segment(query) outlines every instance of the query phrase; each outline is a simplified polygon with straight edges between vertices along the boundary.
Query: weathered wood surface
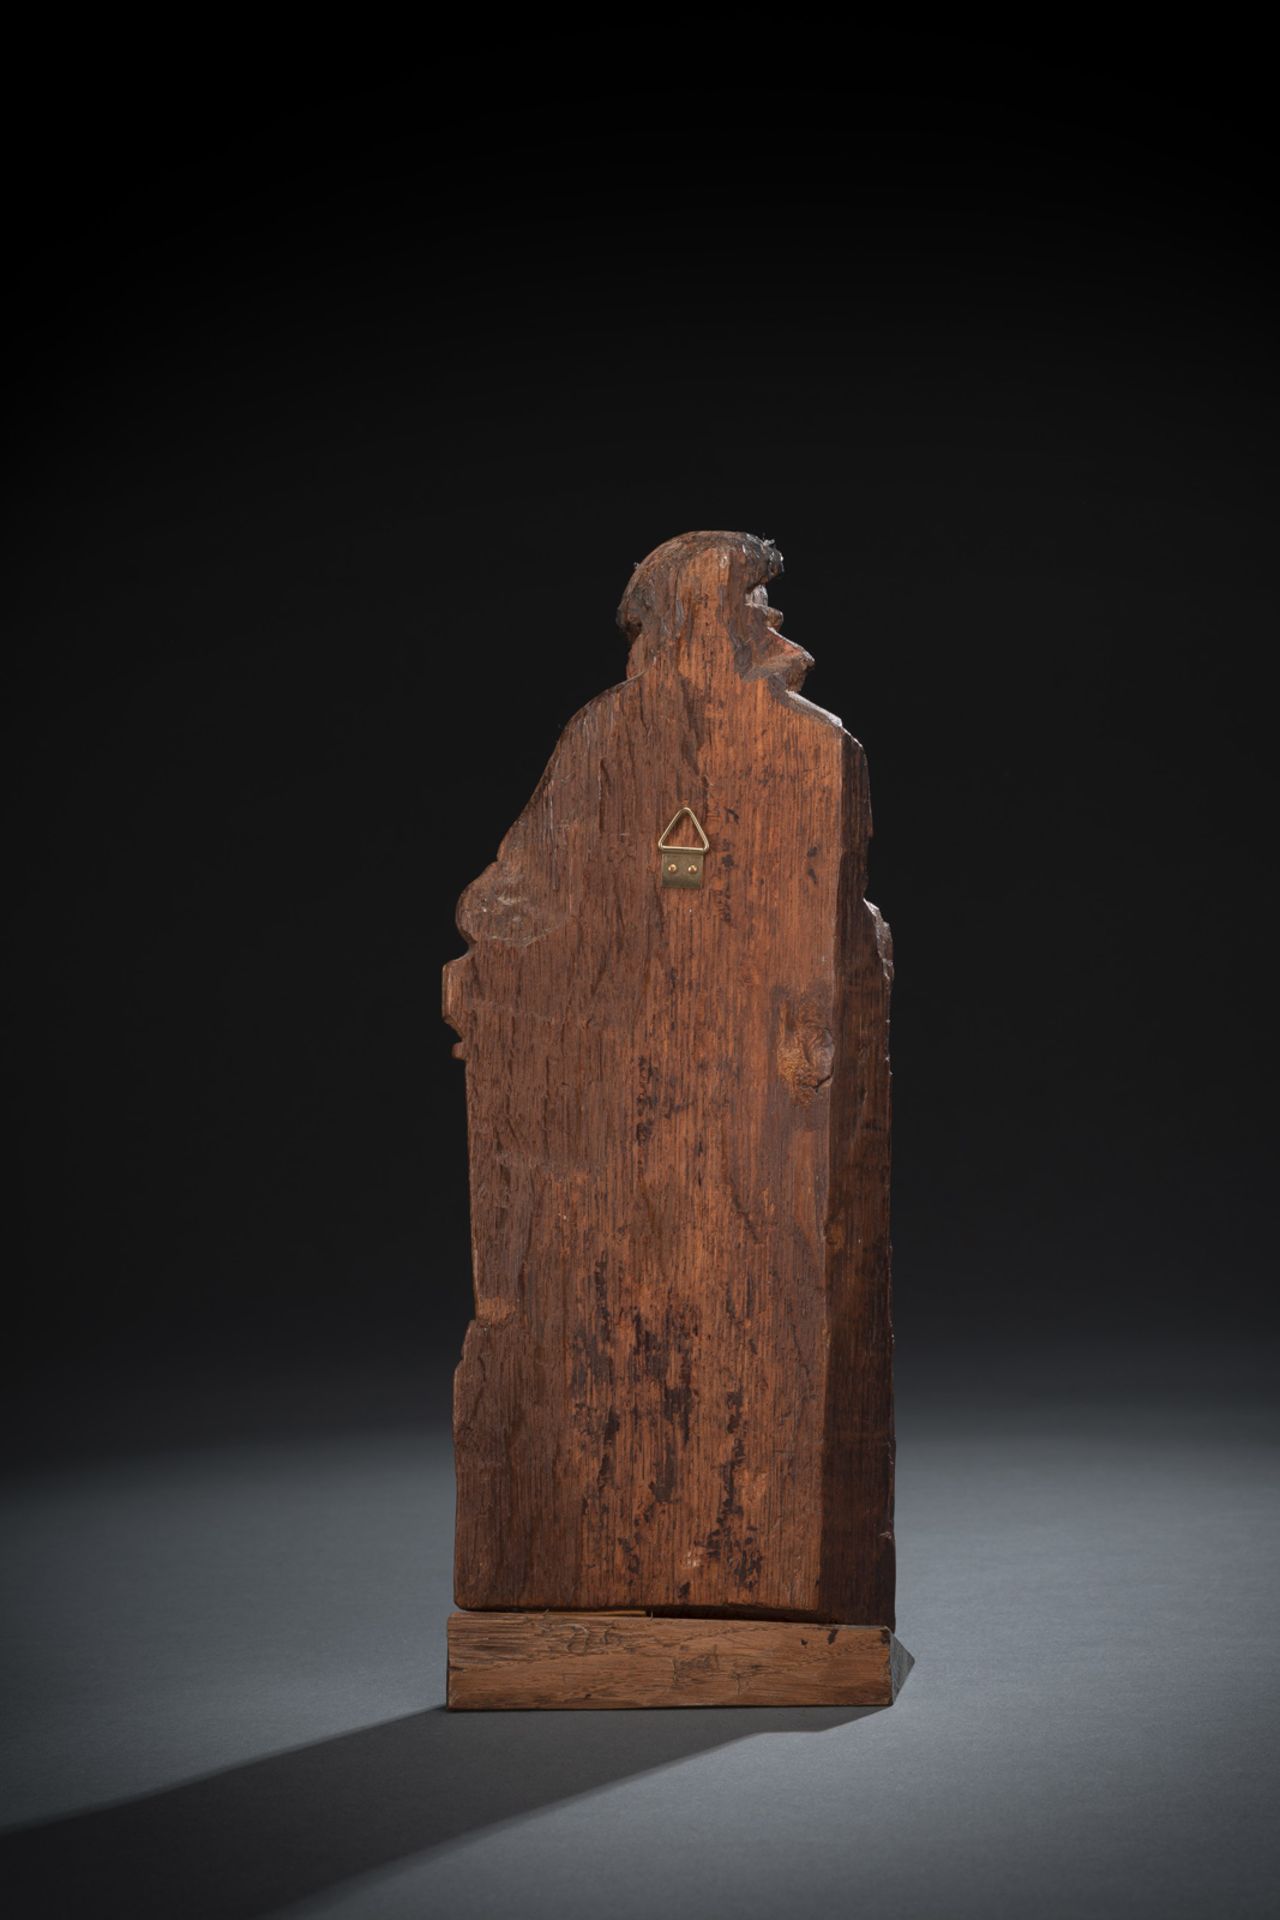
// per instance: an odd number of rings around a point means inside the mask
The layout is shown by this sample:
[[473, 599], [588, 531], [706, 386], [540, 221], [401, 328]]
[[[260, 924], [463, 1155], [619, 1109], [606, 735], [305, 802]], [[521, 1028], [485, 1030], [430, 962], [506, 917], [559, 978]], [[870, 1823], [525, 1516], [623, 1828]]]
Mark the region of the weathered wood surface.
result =
[[[476, 1311], [455, 1378], [456, 1602], [469, 1609], [660, 1607], [894, 1625], [893, 1460], [889, 1240], [889, 929], [864, 896], [870, 810], [862, 749], [836, 718], [797, 694], [812, 657], [782, 636], [765, 587], [782, 563], [773, 543], [725, 531], [672, 539], [637, 566], [617, 616], [631, 643], [626, 679], [593, 699], [570, 720], [529, 803], [457, 910], [470, 949], [444, 968], [444, 1007], [466, 1069]], [[701, 889], [664, 889], [655, 842], [679, 805], [692, 806], [710, 839]]]
[[452, 1709], [621, 1708], [701, 1706], [886, 1706], [892, 1704], [912, 1662], [890, 1629], [753, 1619], [707, 1619], [597, 1614], [488, 1612], [450, 1616], [447, 1705]]

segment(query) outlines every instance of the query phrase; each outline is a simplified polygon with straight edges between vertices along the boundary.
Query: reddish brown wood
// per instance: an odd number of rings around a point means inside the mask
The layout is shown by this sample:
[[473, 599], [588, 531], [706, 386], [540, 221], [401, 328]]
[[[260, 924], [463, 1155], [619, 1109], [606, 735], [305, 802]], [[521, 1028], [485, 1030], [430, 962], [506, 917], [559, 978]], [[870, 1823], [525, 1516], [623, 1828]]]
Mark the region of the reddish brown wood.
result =
[[884, 1706], [891, 1705], [913, 1662], [889, 1629], [750, 1619], [657, 1618], [644, 1615], [490, 1612], [453, 1614], [448, 1622], [448, 1704], [451, 1709], [620, 1708], [711, 1706]]
[[[631, 645], [626, 680], [595, 697], [570, 720], [528, 805], [458, 907], [469, 950], [444, 968], [444, 1006], [466, 1068], [476, 1310], [455, 1380], [456, 1599], [470, 1609], [634, 1607], [894, 1624], [893, 1463], [889, 1243], [889, 929], [863, 895], [870, 814], [862, 749], [836, 718], [798, 695], [812, 657], [782, 636], [765, 587], [782, 563], [772, 542], [716, 530], [667, 541], [636, 568], [618, 613]], [[656, 840], [680, 805], [692, 806], [710, 839], [701, 889], [664, 889]]]

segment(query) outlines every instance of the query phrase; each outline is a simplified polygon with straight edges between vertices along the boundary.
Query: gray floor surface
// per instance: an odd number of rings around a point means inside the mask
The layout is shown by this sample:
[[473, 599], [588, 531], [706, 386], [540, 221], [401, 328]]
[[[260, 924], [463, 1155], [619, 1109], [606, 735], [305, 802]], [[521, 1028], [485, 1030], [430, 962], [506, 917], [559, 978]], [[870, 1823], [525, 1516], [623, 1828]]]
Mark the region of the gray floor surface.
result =
[[1277, 1912], [1277, 1432], [1258, 1401], [1072, 1400], [982, 1411], [947, 1396], [899, 1408], [900, 1634], [918, 1662], [893, 1709], [445, 1715], [444, 1620], [450, 1605], [452, 1478], [447, 1434], [409, 1429], [127, 1456], [24, 1474], [6, 1487], [3, 1614], [6, 1661], [4, 1879], [23, 1913], [151, 1916], [539, 1916], [865, 1916], [1258, 1915]]

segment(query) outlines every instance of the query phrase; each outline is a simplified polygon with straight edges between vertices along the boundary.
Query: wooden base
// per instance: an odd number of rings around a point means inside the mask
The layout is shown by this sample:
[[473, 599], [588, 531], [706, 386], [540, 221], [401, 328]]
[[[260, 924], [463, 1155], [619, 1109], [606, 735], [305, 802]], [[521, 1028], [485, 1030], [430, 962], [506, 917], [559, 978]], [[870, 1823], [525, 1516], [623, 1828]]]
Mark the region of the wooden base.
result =
[[887, 1706], [893, 1703], [913, 1660], [889, 1628], [770, 1620], [655, 1616], [636, 1612], [455, 1612], [448, 1621], [448, 1707], [454, 1710], [719, 1706]]

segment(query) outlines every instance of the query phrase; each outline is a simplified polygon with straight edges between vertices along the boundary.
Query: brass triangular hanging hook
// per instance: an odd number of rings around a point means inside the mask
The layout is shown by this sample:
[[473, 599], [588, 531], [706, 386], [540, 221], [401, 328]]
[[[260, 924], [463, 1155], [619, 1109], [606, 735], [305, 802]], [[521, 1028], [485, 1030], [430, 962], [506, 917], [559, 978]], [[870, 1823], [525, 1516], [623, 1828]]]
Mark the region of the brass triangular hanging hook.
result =
[[[690, 807], [684, 805], [678, 809], [656, 843], [661, 855], [660, 868], [663, 887], [701, 888], [704, 857], [709, 848], [709, 839], [696, 815]], [[698, 844], [691, 845], [675, 843], [670, 838], [680, 822], [687, 818], [698, 836]]]

